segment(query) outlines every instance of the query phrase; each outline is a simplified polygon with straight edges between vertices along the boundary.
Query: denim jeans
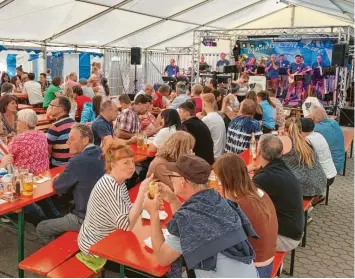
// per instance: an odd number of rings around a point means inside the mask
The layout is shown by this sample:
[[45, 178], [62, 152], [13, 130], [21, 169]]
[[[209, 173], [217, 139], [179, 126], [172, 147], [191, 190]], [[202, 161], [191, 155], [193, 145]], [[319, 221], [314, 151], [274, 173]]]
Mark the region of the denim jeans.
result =
[[273, 262], [269, 264], [269, 265], [261, 267], [256, 267], [259, 274], [259, 278], [270, 278], [271, 274], [272, 274], [273, 266], [274, 263]]
[[52, 218], [57, 218], [59, 217], [59, 213], [57, 209], [50, 198], [49, 198], [42, 200], [24, 207], [25, 219], [29, 222], [36, 226], [42, 221], [45, 220]]

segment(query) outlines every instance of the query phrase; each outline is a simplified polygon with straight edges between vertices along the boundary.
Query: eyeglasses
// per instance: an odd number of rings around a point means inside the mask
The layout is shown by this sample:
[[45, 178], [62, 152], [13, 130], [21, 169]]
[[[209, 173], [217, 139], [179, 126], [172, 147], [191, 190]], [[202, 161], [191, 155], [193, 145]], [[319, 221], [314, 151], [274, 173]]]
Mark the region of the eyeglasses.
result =
[[179, 175], [168, 175], [170, 180], [172, 180], [172, 178], [181, 178], [181, 176]]

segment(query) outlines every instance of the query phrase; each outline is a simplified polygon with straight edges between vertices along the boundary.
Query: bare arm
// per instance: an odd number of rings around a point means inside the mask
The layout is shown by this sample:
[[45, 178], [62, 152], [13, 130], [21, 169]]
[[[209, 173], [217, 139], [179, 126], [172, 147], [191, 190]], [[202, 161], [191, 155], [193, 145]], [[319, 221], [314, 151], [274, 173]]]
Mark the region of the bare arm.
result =
[[119, 130], [119, 134], [118, 137], [124, 139], [130, 139], [134, 136], [136, 135], [134, 133], [130, 133], [123, 130]]

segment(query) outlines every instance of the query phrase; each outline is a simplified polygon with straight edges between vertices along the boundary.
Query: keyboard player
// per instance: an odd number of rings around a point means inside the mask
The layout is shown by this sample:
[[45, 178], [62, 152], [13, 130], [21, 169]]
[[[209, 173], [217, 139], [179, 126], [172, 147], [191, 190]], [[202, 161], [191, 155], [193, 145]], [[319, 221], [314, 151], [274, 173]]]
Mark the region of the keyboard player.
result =
[[202, 55], [200, 59], [199, 67], [199, 71], [202, 73], [204, 73], [208, 71], [209, 67], [209, 66], [205, 61], [205, 57]]

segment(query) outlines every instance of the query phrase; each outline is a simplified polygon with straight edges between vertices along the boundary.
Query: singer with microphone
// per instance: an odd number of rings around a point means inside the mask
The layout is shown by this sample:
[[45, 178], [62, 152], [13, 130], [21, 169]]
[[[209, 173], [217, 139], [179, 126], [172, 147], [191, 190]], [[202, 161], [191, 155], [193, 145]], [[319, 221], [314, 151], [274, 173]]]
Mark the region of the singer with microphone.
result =
[[271, 56], [271, 61], [267, 63], [265, 70], [267, 72], [268, 78], [267, 85], [268, 83], [268, 88], [273, 88], [275, 91], [276, 92], [278, 91], [279, 79], [279, 68], [276, 63], [276, 56], [277, 55], [273, 54]]

